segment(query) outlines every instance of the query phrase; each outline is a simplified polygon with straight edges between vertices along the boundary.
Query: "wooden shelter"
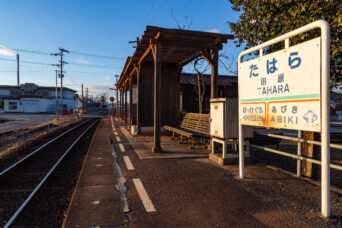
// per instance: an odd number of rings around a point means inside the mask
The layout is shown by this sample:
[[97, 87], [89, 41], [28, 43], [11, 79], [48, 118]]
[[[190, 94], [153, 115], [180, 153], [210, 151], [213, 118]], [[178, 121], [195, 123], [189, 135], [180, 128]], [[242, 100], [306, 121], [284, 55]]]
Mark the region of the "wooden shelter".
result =
[[137, 46], [133, 56], [127, 58], [125, 65], [118, 82], [116, 86], [120, 90], [122, 95], [126, 98], [121, 110], [125, 110], [123, 117], [127, 123], [127, 91], [131, 91], [130, 100], [130, 120], [137, 125], [139, 134], [142, 126], [154, 126], [154, 145], [151, 151], [156, 152], [161, 152], [160, 141], [160, 126], [163, 124], [170, 124], [175, 121], [179, 112], [180, 75], [183, 66], [202, 55], [211, 67], [211, 98], [217, 97], [218, 55], [218, 51], [222, 49], [222, 43], [227, 43], [227, 39], [233, 39], [233, 35], [222, 34], [176, 29], [169, 29], [151, 26], [147, 26], [145, 31], [141, 39], [137, 40]]

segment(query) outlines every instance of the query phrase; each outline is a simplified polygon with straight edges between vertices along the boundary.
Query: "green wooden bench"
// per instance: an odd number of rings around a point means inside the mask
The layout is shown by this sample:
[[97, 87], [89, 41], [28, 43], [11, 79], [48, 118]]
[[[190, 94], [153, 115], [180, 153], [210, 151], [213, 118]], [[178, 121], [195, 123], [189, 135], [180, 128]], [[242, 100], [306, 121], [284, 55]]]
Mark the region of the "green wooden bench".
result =
[[163, 126], [163, 128], [171, 132], [172, 132], [173, 137], [175, 137], [175, 135], [180, 135], [181, 141], [182, 142], [183, 142], [183, 138], [186, 138], [192, 141], [192, 147], [190, 148], [194, 148], [196, 144], [196, 142], [200, 142], [206, 146], [208, 139], [209, 141], [210, 131], [210, 124], [209, 119], [210, 115], [209, 114], [187, 113], [181, 113], [178, 120], [177, 120], [175, 124], [171, 126], [167, 125]]

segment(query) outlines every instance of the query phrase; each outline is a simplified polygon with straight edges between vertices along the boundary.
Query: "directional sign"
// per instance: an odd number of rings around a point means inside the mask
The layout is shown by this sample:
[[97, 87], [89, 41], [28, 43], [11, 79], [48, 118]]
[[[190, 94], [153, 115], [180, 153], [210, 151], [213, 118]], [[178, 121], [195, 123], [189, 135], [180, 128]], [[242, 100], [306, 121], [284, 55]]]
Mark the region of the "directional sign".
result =
[[247, 61], [240, 63], [238, 80], [239, 86], [239, 100], [240, 104], [239, 113], [240, 124], [245, 125], [259, 126], [288, 129], [302, 130], [320, 132], [321, 130], [321, 65], [321, 38], [319, 37], [300, 44]]

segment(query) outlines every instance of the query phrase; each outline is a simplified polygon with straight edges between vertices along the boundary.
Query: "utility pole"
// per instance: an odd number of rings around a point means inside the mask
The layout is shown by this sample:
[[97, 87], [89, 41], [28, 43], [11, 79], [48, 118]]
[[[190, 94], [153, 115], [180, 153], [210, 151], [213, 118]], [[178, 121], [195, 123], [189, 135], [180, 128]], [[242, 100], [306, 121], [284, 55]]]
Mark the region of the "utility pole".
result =
[[19, 58], [19, 54], [16, 54], [17, 66], [17, 86], [20, 86], [20, 81], [19, 66], [20, 65]]
[[81, 99], [82, 105], [82, 116], [84, 113], [84, 97], [83, 88], [83, 84], [81, 85], [82, 97], [82, 101]]
[[56, 102], [55, 100], [56, 104], [56, 117], [57, 121], [59, 119], [59, 115], [57, 114], [59, 114], [58, 107], [58, 90], [57, 92], [58, 84], [58, 70], [55, 70], [56, 74], [56, 85], [55, 92], [55, 96]]
[[[119, 112], [118, 108], [119, 104], [118, 93], [118, 88], [116, 86], [116, 110], [116, 114], [117, 116]], [[115, 74], [116, 81], [116, 85], [117, 86], [118, 81], [118, 77], [120, 76], [116, 75]]]
[[63, 60], [64, 52], [67, 53], [69, 53], [69, 51], [65, 49], [61, 48], [59, 48], [60, 53], [52, 54], [52, 55], [56, 56], [60, 56], [60, 62], [57, 66], [61, 67], [60, 68], [60, 75], [59, 75], [61, 80], [60, 97], [60, 109], [62, 113], [63, 111], [63, 76], [64, 78], [63, 69], [63, 65], [68, 63], [64, 61]]
[[85, 106], [85, 110], [87, 114], [87, 109], [88, 95], [88, 88], [86, 88], [86, 95]]

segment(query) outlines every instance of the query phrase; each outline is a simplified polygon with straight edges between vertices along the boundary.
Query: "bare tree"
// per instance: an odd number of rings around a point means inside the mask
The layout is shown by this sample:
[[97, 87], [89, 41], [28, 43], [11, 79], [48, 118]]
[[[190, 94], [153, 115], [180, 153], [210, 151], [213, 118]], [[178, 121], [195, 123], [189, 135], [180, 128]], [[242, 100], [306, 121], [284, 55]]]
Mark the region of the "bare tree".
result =
[[203, 57], [198, 57], [193, 63], [193, 67], [196, 72], [195, 78], [192, 79], [190, 83], [194, 85], [194, 89], [198, 96], [198, 103], [199, 113], [202, 113], [203, 111], [203, 101], [205, 93], [205, 89], [206, 89], [204, 80], [203, 75], [203, 73], [207, 70], [208, 64], [203, 70], [203, 67], [202, 67], [205, 61]]
[[175, 22], [178, 29], [187, 30], [190, 28], [193, 22], [192, 21], [192, 16], [188, 17], [190, 16], [184, 16], [184, 22], [182, 24], [180, 23], [179, 22], [174, 14], [172, 7], [171, 9], [171, 13], [172, 17]]

